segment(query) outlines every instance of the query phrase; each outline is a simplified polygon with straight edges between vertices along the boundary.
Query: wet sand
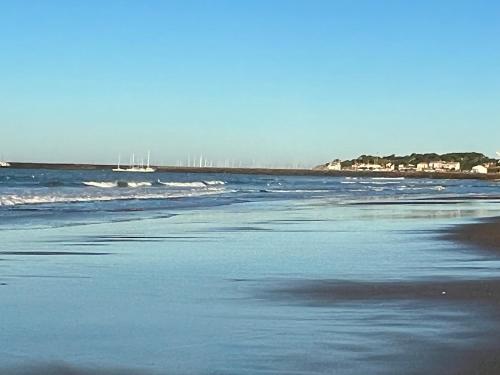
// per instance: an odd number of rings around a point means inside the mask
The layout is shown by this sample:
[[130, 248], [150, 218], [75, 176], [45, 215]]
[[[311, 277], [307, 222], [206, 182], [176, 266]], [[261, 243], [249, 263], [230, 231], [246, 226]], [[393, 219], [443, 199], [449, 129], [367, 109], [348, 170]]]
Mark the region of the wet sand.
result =
[[[420, 340], [415, 337], [402, 337], [399, 343], [404, 349], [404, 354], [398, 357], [391, 356], [367, 359], [388, 363], [392, 371], [387, 374], [441, 374], [466, 375], [470, 374], [493, 375], [500, 375], [500, 343], [498, 339], [500, 332], [500, 277], [496, 279], [473, 279], [463, 280], [442, 278], [398, 281], [361, 282], [340, 280], [294, 280], [283, 283], [273, 283], [274, 287], [267, 289], [264, 293], [264, 298], [285, 304], [294, 303], [310, 306], [325, 306], [337, 304], [349, 304], [372, 305], [402, 302], [398, 308], [412, 309], [416, 306], [421, 313], [426, 314], [426, 307], [441, 306], [452, 306], [456, 311], [477, 312], [477, 321], [473, 324], [479, 328], [474, 335], [463, 337], [463, 342], [469, 344], [469, 348], [457, 347], [451, 342], [445, 345], [431, 341]], [[498, 235], [500, 227], [500, 218], [454, 227], [441, 235], [444, 239], [487, 251], [496, 256], [499, 249]], [[0, 368], [0, 373], [8, 375], [32, 375], [36, 374], [59, 375], [86, 375], [95, 374], [112, 375], [119, 374], [150, 375], [150, 372], [132, 369], [97, 369], [57, 363], [30, 365], [14, 368]], [[132, 236], [100, 236], [90, 238], [101, 240], [137, 240], [143, 237]], [[433, 310], [429, 307], [427, 315], [421, 315], [423, 320], [432, 319]], [[382, 338], [391, 337], [388, 332], [380, 332]], [[399, 323], [388, 317], [386, 322], [394, 324]], [[376, 326], [377, 322], [370, 321], [369, 327]], [[158, 239], [167, 239], [171, 236], [158, 236]], [[388, 341], [392, 344], [397, 341]]]
[[481, 222], [457, 226], [448, 230], [443, 236], [444, 239], [468, 245], [472, 245], [479, 248], [489, 251], [500, 252], [500, 217], [495, 218], [486, 219]]
[[[460, 280], [443, 279], [439, 280], [434, 279], [428, 280], [408, 281], [359, 282], [336, 280], [315, 280], [291, 282], [286, 286], [274, 290], [277, 294], [299, 297], [300, 299], [321, 302], [329, 302], [364, 299], [368, 300], [379, 299], [387, 300], [402, 299], [421, 299], [437, 301], [473, 301], [485, 303], [492, 303], [500, 306], [500, 277], [496, 279]], [[500, 232], [500, 217], [481, 220], [481, 222], [459, 225], [446, 230], [440, 237], [444, 240], [450, 241], [464, 245], [471, 245], [479, 250], [488, 251], [500, 256]]]
[[287, 299], [293, 298], [313, 304], [326, 304], [350, 301], [370, 301], [419, 300], [436, 303], [445, 302], [470, 302], [492, 304], [500, 307], [500, 279], [486, 280], [435, 280], [368, 282], [356, 282], [337, 280], [312, 280], [292, 282], [287, 285], [272, 291], [275, 297]]
[[[409, 308], [417, 306], [435, 306], [451, 307], [455, 310], [476, 314], [479, 318], [475, 321], [476, 333], [464, 339], [467, 349], [457, 347], [452, 344], [444, 345], [431, 342], [424, 342], [414, 345], [412, 352], [408, 352], [393, 365], [408, 374], [457, 374], [496, 375], [500, 374], [500, 342], [498, 338], [500, 334], [500, 276], [499, 278], [462, 280], [445, 278], [422, 279], [413, 281], [400, 281], [358, 282], [339, 280], [299, 280], [278, 284], [264, 292], [260, 297], [282, 303], [295, 303], [312, 306], [322, 306], [358, 303], [375, 306], [379, 304], [398, 303]], [[498, 255], [500, 250], [500, 218], [494, 218], [475, 223], [456, 226], [441, 234], [442, 239], [469, 246]]]
[[53, 363], [35, 364], [26, 364], [25, 366], [0, 369], [1, 373], [4, 375], [153, 375], [153, 373], [145, 370], [137, 369], [127, 369], [123, 368], [119, 369], [109, 368], [104, 369], [100, 368], [82, 367], [74, 366], [58, 362]]

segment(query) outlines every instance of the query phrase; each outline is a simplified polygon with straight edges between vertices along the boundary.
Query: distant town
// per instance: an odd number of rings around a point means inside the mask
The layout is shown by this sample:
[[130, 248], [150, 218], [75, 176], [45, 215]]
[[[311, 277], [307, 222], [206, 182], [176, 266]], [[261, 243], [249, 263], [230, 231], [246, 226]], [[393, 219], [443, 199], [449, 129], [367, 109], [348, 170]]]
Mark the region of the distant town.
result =
[[481, 174], [493, 174], [500, 173], [500, 165], [499, 160], [490, 158], [481, 153], [473, 152], [466, 153], [454, 153], [440, 154], [432, 153], [420, 154], [414, 153], [410, 155], [402, 156], [391, 155], [387, 156], [382, 156], [362, 155], [355, 159], [351, 160], [344, 160], [336, 159], [330, 162], [315, 167], [316, 170], [335, 171], [360, 171], [383, 172], [428, 172], [451, 173], [455, 172]]
[[[148, 165], [135, 165], [132, 161], [130, 165], [92, 164], [19, 162], [12, 162], [0, 161], [0, 168], [43, 169], [89, 170], [104, 169], [109, 169], [115, 172], [164, 172], [187, 173], [214, 173], [288, 175], [317, 175], [348, 176], [359, 175], [363, 176], [402, 177], [408, 176], [416, 178], [422, 178], [487, 179], [500, 180], [500, 160], [488, 157], [481, 153], [472, 152], [452, 153], [442, 154], [430, 153], [401, 156], [392, 155], [384, 156], [362, 155], [355, 159], [345, 160], [336, 159], [312, 168], [286, 168], [215, 166], [200, 161], [198, 165], [188, 166]], [[500, 153], [496, 153], [500, 158]]]

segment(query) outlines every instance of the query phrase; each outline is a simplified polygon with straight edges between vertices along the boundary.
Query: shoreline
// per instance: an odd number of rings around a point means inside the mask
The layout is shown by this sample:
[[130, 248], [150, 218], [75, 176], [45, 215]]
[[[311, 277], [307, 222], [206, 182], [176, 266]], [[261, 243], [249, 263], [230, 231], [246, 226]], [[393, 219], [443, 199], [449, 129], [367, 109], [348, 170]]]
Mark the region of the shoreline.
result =
[[[449, 179], [463, 179], [486, 180], [500, 180], [500, 174], [477, 174], [461, 172], [413, 172], [391, 171], [378, 172], [370, 171], [356, 171], [348, 170], [336, 171], [309, 169], [262, 168], [240, 168], [218, 167], [185, 167], [163, 166], [152, 166], [157, 172], [166, 173], [206, 173], [239, 174], [271, 175], [294, 176], [317, 176], [340, 177], [359, 177], [408, 178]], [[102, 164], [51, 163], [15, 162], [10, 162], [11, 166], [4, 169], [41, 169], [64, 170], [110, 170], [116, 167], [116, 165]]]

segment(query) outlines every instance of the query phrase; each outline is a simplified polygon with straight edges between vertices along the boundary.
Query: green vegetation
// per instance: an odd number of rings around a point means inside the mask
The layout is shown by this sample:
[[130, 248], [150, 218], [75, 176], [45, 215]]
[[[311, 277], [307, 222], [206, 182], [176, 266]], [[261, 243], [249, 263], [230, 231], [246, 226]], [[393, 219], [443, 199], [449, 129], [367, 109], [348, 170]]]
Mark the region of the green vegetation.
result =
[[495, 162], [497, 160], [489, 158], [482, 153], [472, 152], [466, 152], [462, 153], [448, 153], [444, 154], [428, 153], [421, 154], [417, 153], [412, 153], [411, 155], [401, 156], [393, 155], [384, 156], [362, 155], [355, 159], [351, 160], [342, 161], [342, 167], [349, 167], [355, 163], [375, 164], [386, 165], [387, 163], [391, 163], [397, 166], [401, 164], [407, 165], [409, 164], [416, 165], [421, 162], [434, 162], [438, 161], [455, 162], [460, 162], [461, 166], [461, 170], [470, 170], [473, 166], [486, 163]]

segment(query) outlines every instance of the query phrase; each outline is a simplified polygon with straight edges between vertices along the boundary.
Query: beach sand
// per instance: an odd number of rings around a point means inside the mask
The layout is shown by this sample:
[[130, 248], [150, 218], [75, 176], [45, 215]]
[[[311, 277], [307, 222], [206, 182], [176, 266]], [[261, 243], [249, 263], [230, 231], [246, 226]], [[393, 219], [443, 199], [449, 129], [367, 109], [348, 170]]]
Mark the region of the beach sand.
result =
[[449, 240], [468, 245], [472, 245], [487, 250], [500, 251], [500, 217], [487, 219], [477, 223], [461, 225], [449, 229], [443, 236], [443, 238]]
[[[430, 307], [445, 304], [452, 306], [457, 311], [472, 312], [477, 311], [479, 316], [488, 317], [483, 321], [479, 320], [473, 324], [478, 327], [476, 333], [463, 339], [463, 343], [474, 342], [465, 349], [448, 345], [436, 345], [431, 342], [417, 344], [420, 348], [414, 347], [415, 352], [404, 354], [396, 366], [403, 370], [405, 374], [419, 374], [500, 375], [500, 342], [498, 338], [500, 334], [500, 278], [462, 280], [444, 279], [426, 279], [415, 281], [354, 282], [341, 280], [297, 280], [283, 284], [265, 292], [265, 297], [278, 301], [315, 306], [326, 306], [336, 304], [359, 303], [369, 305], [385, 304], [393, 302], [404, 302], [411, 306], [426, 306]], [[476, 223], [460, 225], [451, 228], [441, 235], [442, 239], [468, 246], [472, 246], [477, 250], [490, 252], [495, 256], [499, 255], [500, 247], [500, 218], [493, 218]]]
[[[433, 341], [411, 336], [400, 335], [393, 341], [388, 341], [388, 345], [396, 344], [401, 346], [401, 355], [376, 358], [369, 357], [370, 361], [387, 363], [391, 373], [411, 374], [496, 375], [500, 374], [500, 286], [500, 279], [469, 279], [465, 280], [428, 278], [415, 281], [399, 281], [395, 280], [371, 282], [320, 279], [314, 280], [294, 280], [283, 283], [278, 282], [273, 288], [267, 288], [260, 297], [285, 304], [300, 304], [314, 306], [325, 306], [337, 304], [371, 306], [375, 309], [380, 305], [402, 302], [397, 308], [420, 311], [422, 320], [441, 322], [443, 317], [434, 317], [435, 311], [433, 307], [439, 305], [449, 305], [458, 312], [477, 312], [478, 319], [473, 325], [479, 329], [458, 338], [464, 342], [464, 347], [454, 346], [454, 342], [439, 339], [437, 330]], [[488, 252], [495, 257], [500, 255], [496, 251], [500, 250], [500, 218], [483, 220], [477, 223], [455, 226], [440, 234], [441, 238], [475, 249]], [[128, 374], [143, 375], [152, 373], [147, 371], [125, 369], [96, 369], [60, 363], [48, 363], [37, 365], [28, 365], [16, 368], [0, 369], [1, 374], [12, 375], [27, 375], [42, 374], [53, 375]], [[367, 335], [380, 335], [381, 340], [385, 340], [399, 322], [387, 316], [385, 326], [373, 321], [367, 322]], [[380, 332], [369, 330], [379, 324]], [[312, 367], [311, 373], [317, 372]], [[462, 320], [459, 315], [456, 320]]]

